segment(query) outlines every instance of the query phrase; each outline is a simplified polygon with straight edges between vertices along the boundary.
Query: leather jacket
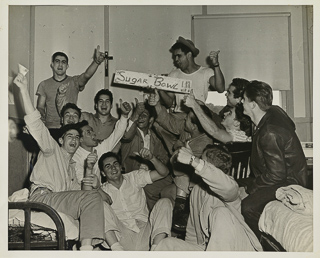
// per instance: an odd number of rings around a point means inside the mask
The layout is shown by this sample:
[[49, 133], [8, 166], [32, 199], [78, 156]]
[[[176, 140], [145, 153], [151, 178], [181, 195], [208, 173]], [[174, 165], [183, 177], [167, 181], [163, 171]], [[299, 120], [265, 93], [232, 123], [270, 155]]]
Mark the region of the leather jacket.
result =
[[253, 139], [251, 159], [251, 169], [255, 177], [253, 184], [249, 185], [247, 189], [248, 193], [252, 194], [259, 189], [276, 185], [283, 186], [281, 185], [297, 184], [305, 187], [307, 183], [307, 168], [306, 159], [300, 142], [295, 132], [295, 124], [287, 114], [278, 106], [272, 106], [261, 119], [253, 135]]

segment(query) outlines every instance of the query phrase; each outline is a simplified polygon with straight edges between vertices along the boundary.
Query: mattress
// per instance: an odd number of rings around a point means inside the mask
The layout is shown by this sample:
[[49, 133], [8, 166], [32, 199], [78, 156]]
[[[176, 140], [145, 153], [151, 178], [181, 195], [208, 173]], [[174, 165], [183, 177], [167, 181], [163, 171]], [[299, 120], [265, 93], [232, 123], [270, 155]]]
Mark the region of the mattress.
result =
[[259, 221], [259, 227], [260, 231], [264, 232], [270, 235], [281, 244], [286, 251], [291, 252], [313, 252], [313, 216], [301, 214], [296, 212], [284, 205], [281, 201], [276, 200], [267, 204], [264, 209]]

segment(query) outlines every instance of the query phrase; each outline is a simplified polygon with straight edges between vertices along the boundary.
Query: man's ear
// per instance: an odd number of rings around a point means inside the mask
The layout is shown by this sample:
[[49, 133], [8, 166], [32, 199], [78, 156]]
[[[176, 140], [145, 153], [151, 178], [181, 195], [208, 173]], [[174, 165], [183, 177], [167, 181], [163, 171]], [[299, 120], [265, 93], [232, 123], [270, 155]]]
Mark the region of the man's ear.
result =
[[80, 143], [84, 142], [83, 141], [83, 137], [80, 137], [79, 140]]
[[192, 52], [188, 52], [186, 55], [189, 60], [193, 57], [192, 54]]
[[61, 136], [58, 140], [60, 145], [62, 145], [64, 141], [62, 137]]
[[106, 176], [105, 172], [100, 170], [100, 172], [105, 178]]

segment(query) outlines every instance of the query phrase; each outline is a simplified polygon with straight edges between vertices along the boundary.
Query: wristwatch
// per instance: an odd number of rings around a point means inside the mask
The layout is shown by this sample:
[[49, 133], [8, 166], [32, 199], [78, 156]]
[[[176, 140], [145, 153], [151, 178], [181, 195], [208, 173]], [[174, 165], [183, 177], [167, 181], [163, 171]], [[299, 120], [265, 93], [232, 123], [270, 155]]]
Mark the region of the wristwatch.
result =
[[192, 164], [196, 157], [193, 155], [192, 155], [190, 159], [189, 164], [190, 165], [192, 166]]

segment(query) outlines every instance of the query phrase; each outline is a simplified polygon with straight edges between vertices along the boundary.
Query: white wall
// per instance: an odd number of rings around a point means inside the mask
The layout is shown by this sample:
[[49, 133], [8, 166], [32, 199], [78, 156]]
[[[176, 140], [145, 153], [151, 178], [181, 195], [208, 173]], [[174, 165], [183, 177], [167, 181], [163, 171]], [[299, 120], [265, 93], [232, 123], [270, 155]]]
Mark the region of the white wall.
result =
[[[173, 63], [169, 49], [175, 43], [180, 35], [191, 40], [191, 15], [201, 14], [202, 10], [202, 6], [110, 6], [109, 29], [109, 51], [114, 60], [110, 62], [110, 74], [113, 74], [116, 69], [125, 69], [139, 72], [159, 74], [169, 73], [173, 68]], [[136, 96], [142, 101], [143, 96], [136, 90], [131, 90], [121, 87], [116, 87], [111, 85], [112, 76], [110, 79], [110, 89], [114, 94], [116, 103], [120, 97], [124, 100], [132, 102]], [[115, 114], [115, 105], [113, 109], [113, 114]]]
[[[44, 80], [52, 76], [52, 71], [50, 67], [51, 57], [54, 52], [61, 51], [66, 53], [69, 58], [69, 67], [67, 71], [67, 75], [77, 75], [83, 73], [92, 61], [94, 50], [98, 44], [103, 51], [104, 41], [104, 8], [100, 6], [35, 6], [35, 35], [34, 80], [35, 94], [39, 83]], [[93, 99], [95, 94], [99, 89], [104, 88], [104, 70], [102, 64], [87, 84], [85, 89], [79, 94], [78, 105], [82, 110], [94, 112], [94, 104]], [[37, 97], [34, 98], [36, 103]]]

